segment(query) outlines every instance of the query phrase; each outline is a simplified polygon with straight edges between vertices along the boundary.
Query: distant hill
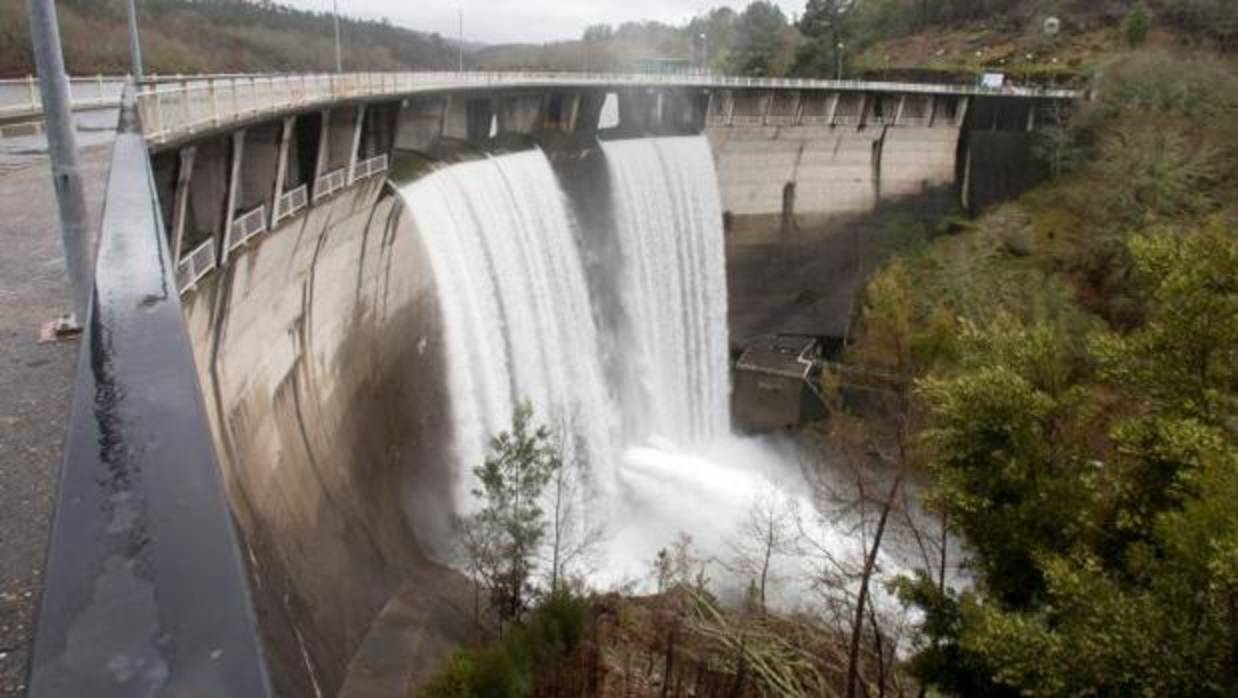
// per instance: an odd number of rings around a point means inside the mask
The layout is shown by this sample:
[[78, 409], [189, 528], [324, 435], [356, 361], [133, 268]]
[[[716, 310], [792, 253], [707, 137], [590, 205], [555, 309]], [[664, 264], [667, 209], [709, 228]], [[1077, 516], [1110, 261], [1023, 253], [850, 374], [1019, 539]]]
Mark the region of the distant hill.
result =
[[[981, 71], [1000, 70], [1027, 81], [1056, 82], [1084, 79], [1114, 54], [1126, 48], [1125, 21], [1140, 6], [1150, 16], [1147, 44], [1173, 51], [1203, 49], [1232, 54], [1238, 47], [1238, 0], [805, 0], [802, 12], [791, 18], [771, 3], [758, 0], [737, 11], [723, 7], [706, 10], [679, 26], [650, 21], [592, 25], [576, 40], [543, 44], [465, 45], [465, 67], [506, 70], [633, 71], [645, 65], [644, 59], [670, 59], [720, 73], [760, 76], [832, 77], [840, 71], [847, 77], [971, 80]], [[142, 38], [147, 73], [325, 71], [334, 69], [333, 21], [329, 14], [298, 10], [265, 0], [142, 0]], [[458, 58], [456, 43], [439, 35], [397, 27], [384, 20], [342, 20], [345, 70], [418, 70], [455, 68]], [[125, 0], [58, 0], [68, 70], [74, 74], [120, 73], [128, 70]], [[0, 0], [0, 78], [33, 73], [25, 0]], [[1048, 18], [1056, 18], [1060, 30], [1051, 36], [1043, 30]]]
[[[259, 72], [333, 70], [335, 62], [333, 24], [330, 14], [301, 11], [267, 1], [227, 0], [143, 0], [140, 4], [145, 69], [148, 73]], [[458, 59], [456, 43], [440, 36], [397, 27], [385, 21], [342, 20], [341, 26], [345, 70], [399, 70], [455, 68]], [[57, 4], [68, 71], [73, 74], [124, 73], [129, 69], [125, 0], [59, 0]], [[0, 0], [0, 77], [18, 77], [34, 72], [29, 34], [26, 0]]]

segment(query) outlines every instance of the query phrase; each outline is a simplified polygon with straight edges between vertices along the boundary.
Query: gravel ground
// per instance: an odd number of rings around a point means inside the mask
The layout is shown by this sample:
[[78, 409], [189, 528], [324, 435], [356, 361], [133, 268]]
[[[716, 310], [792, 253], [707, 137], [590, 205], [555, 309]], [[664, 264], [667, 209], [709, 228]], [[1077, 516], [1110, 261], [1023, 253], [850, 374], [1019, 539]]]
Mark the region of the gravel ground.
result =
[[[78, 343], [40, 345], [35, 341], [41, 324], [67, 311], [70, 303], [49, 167], [37, 146], [0, 142], [0, 696], [24, 696], [34, 613], [38, 600], [61, 458]], [[97, 226], [111, 147], [95, 144], [82, 151], [82, 174], [92, 217], [92, 230]]]

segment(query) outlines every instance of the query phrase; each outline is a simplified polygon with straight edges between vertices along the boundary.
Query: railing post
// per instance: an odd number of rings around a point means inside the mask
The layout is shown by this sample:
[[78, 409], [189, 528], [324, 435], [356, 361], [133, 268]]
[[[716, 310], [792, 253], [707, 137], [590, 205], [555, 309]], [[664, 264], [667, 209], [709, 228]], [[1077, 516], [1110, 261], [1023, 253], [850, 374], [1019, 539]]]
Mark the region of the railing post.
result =
[[97, 104], [103, 104], [105, 99], [104, 93], [103, 80], [102, 74], [98, 73], [96, 76], [96, 81], [98, 96]]
[[162, 135], [164, 119], [162, 112], [162, 100], [158, 82], [151, 84], [150, 88], [152, 92], [154, 100], [155, 132]]
[[208, 84], [209, 96], [211, 105], [212, 117], [212, 123], [217, 126], [220, 120], [216, 80], [215, 78], [208, 78]]
[[180, 88], [181, 89], [182, 117], [182, 128], [186, 128], [192, 122], [191, 117], [189, 101], [189, 92], [188, 81], [182, 80]]
[[31, 111], [39, 111], [38, 94], [35, 79], [33, 75], [28, 75], [28, 88]]

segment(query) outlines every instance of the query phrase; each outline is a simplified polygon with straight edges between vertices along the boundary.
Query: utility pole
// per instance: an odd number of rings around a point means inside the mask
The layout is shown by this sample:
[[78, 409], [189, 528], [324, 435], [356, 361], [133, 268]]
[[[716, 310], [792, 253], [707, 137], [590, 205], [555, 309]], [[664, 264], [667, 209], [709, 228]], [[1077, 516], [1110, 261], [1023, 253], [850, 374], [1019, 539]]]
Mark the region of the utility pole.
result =
[[131, 70], [135, 83], [141, 83], [143, 79], [143, 67], [139, 32], [138, 29], [137, 0], [128, 0], [129, 45], [131, 57]]
[[28, 0], [32, 44], [39, 79], [53, 181], [56, 194], [67, 268], [72, 289], [74, 318], [57, 329], [62, 332], [79, 329], [87, 317], [92, 295], [93, 242], [91, 237], [79, 166], [69, 86], [65, 70], [54, 0]]
[[342, 54], [340, 32], [340, 24], [338, 6], [338, 0], [333, 0], [334, 29], [336, 68], [336, 73], [342, 73]]
[[458, 7], [458, 72], [464, 72], [463, 49], [463, 11], [462, 7]]

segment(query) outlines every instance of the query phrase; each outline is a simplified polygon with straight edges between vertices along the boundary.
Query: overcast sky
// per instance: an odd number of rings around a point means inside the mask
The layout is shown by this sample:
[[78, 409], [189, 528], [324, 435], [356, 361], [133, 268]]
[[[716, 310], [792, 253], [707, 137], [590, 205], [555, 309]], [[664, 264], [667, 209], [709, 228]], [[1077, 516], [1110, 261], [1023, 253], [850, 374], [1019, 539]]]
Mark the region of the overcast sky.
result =
[[[338, 0], [341, 14], [374, 19], [385, 17], [395, 24], [413, 29], [438, 33], [454, 38], [457, 32], [457, 8], [464, 10], [464, 32], [466, 41], [490, 43], [537, 42], [579, 38], [588, 25], [599, 23], [615, 24], [633, 20], [657, 20], [677, 25], [715, 6], [728, 5], [741, 11], [747, 1], [707, 0]], [[295, 7], [319, 11], [330, 11], [333, 0], [281, 0]], [[802, 12], [806, 0], [776, 0], [788, 16]]]

